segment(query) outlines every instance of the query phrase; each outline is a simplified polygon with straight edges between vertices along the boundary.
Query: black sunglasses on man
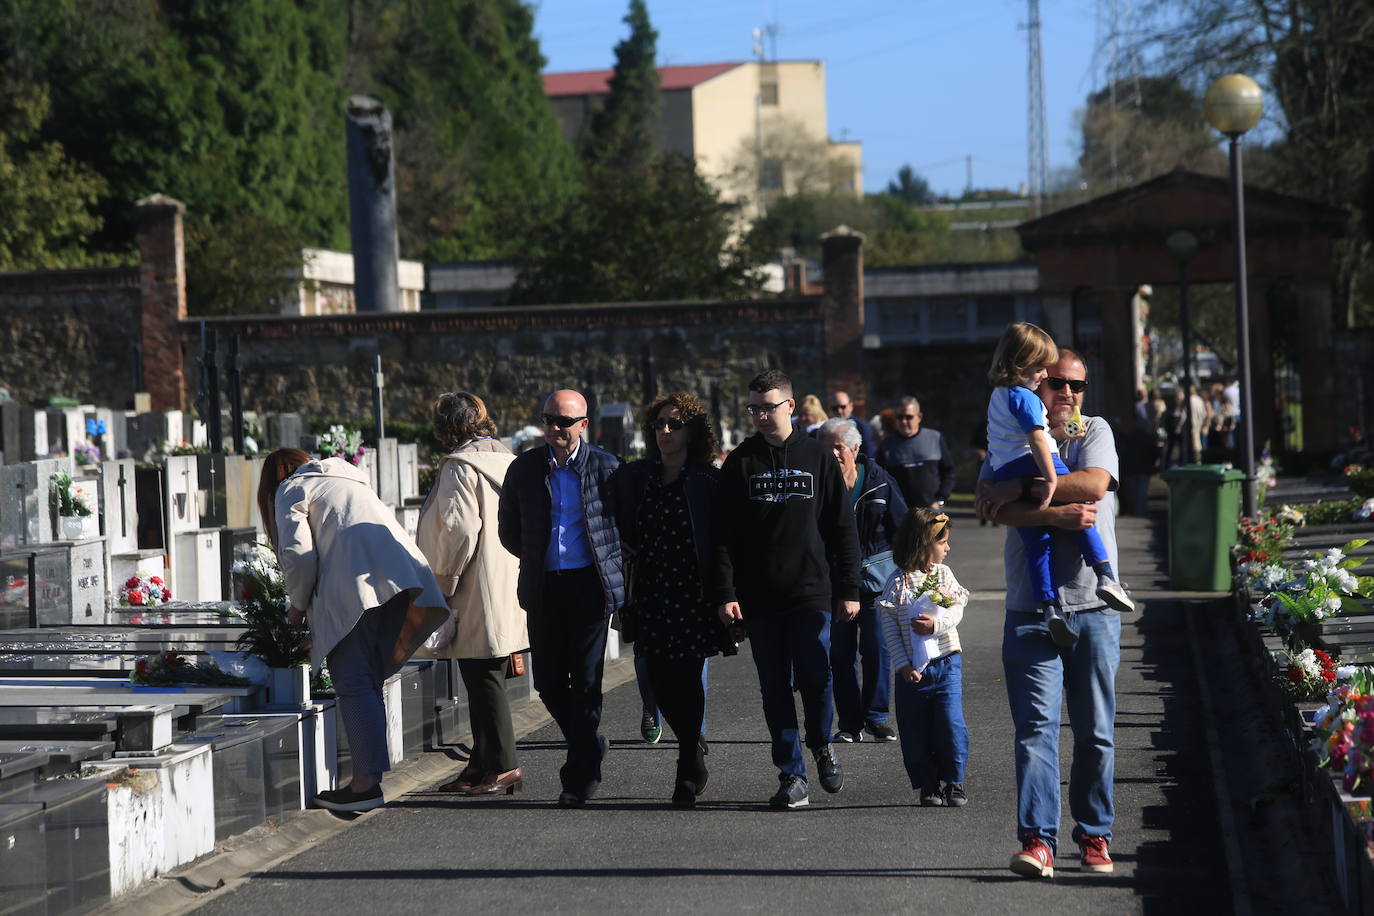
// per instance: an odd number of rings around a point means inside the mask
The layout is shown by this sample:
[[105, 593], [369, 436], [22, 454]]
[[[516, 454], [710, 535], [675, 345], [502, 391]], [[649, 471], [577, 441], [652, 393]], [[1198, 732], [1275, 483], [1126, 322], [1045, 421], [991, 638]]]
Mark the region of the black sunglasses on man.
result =
[[1067, 385], [1071, 392], [1075, 394], [1081, 394], [1086, 388], [1088, 383], [1084, 380], [1068, 380], [1060, 377], [1046, 376], [1043, 382], [1055, 391], [1061, 390]]
[[588, 419], [586, 416], [572, 417], [559, 415], [559, 416], [544, 414], [541, 419], [544, 426], [555, 426], [561, 429], [567, 429], [578, 422]]

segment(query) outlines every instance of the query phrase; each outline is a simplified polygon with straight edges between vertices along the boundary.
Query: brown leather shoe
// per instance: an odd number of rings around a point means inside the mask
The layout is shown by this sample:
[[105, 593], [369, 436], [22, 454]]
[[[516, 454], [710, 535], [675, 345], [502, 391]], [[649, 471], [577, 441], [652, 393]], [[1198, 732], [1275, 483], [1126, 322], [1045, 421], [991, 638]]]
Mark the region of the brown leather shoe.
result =
[[466, 793], [475, 786], [487, 781], [489, 776], [470, 763], [460, 773], [457, 778], [447, 783], [440, 785], [437, 790], [441, 792]]
[[470, 796], [513, 794], [523, 789], [524, 772], [522, 767], [517, 767], [504, 773], [492, 775], [488, 780], [473, 786], [465, 793]]

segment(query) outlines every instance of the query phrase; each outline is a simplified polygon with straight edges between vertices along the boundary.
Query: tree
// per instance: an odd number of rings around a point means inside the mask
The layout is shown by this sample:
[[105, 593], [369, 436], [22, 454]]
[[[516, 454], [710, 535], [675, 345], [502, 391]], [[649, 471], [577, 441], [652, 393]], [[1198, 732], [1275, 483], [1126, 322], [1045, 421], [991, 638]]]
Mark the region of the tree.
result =
[[655, 62], [657, 33], [652, 27], [644, 0], [630, 0], [629, 10], [623, 21], [630, 27], [630, 34], [615, 46], [616, 63], [610, 82], [610, 91], [603, 105], [594, 113], [582, 142], [582, 157], [590, 168], [608, 168], [625, 171], [643, 170], [653, 158], [656, 145], [655, 133], [659, 111], [659, 78]]
[[922, 206], [927, 206], [936, 203], [936, 197], [927, 180], [916, 172], [909, 164], [905, 164], [899, 169], [896, 179], [889, 182], [886, 193], [907, 203]]
[[832, 191], [830, 147], [826, 139], [813, 134], [803, 121], [779, 115], [764, 126], [761, 138], [743, 138], [725, 162], [721, 182], [740, 198], [771, 203], [787, 195], [810, 197], [827, 195]]
[[736, 207], [720, 203], [715, 191], [686, 156], [668, 155], [656, 159], [651, 168], [632, 177], [623, 176], [610, 169], [596, 169], [585, 189], [548, 222], [532, 231], [531, 249], [541, 253], [523, 264], [511, 301], [524, 304], [642, 301], [693, 298], [738, 298], [758, 291], [762, 279], [755, 270], [756, 259], [748, 246], [734, 241]]
[[1079, 181], [1086, 182], [1088, 194], [1096, 195], [1145, 180], [1180, 166], [1207, 172], [1223, 171], [1226, 163], [1216, 150], [1215, 137], [1201, 116], [1201, 100], [1175, 76], [1147, 77], [1106, 87], [1090, 95], [1083, 110], [1078, 113], [1082, 147], [1079, 159]]

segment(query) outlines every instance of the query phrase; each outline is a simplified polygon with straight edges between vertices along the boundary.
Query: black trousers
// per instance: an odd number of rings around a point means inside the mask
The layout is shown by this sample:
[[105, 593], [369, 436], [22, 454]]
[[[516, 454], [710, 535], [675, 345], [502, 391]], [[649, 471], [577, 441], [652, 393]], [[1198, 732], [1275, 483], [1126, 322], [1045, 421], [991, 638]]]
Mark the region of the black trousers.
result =
[[468, 698], [473, 740], [471, 764], [485, 774], [500, 774], [516, 768], [517, 764], [515, 739], [510, 709], [504, 684], [508, 658], [504, 656], [490, 659], [458, 659], [458, 665]]
[[589, 798], [601, 781], [599, 730], [602, 711], [602, 682], [608, 626], [603, 589], [596, 571], [590, 567], [568, 572], [546, 574], [542, 607], [538, 612], [529, 612], [527, 621], [534, 666], [534, 686], [553, 719], [558, 724], [568, 746], [566, 762], [559, 772], [564, 790]]
[[698, 748], [705, 708], [705, 694], [702, 683], [702, 670], [706, 659], [669, 660], [649, 655], [647, 659], [650, 680], [658, 706], [679, 743], [678, 778], [693, 778], [699, 757]]

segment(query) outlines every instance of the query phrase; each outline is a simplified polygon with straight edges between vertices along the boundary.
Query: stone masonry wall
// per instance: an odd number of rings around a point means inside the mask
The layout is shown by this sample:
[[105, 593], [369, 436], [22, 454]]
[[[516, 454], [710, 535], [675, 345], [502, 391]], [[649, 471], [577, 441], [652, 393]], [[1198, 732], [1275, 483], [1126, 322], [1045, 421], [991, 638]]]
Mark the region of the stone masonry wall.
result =
[[0, 384], [15, 399], [27, 404], [44, 401], [53, 396], [70, 396], [81, 401], [120, 408], [131, 407], [137, 384], [140, 302], [139, 270], [135, 268], [0, 273]]

